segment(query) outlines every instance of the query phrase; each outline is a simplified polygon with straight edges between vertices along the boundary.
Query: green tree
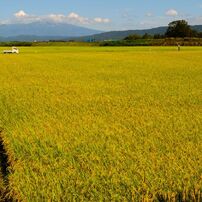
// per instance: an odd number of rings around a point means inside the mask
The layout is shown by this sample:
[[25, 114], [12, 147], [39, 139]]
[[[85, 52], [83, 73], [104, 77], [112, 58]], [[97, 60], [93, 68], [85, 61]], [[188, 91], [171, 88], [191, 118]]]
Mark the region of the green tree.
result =
[[154, 34], [153, 38], [156, 39], [161, 39], [165, 37], [164, 35], [158, 34]]
[[193, 31], [186, 21], [184, 20], [177, 20], [179, 21], [174, 21], [170, 23], [169, 22], [168, 28], [165, 35], [167, 37], [192, 37], [193, 35]]
[[133, 41], [134, 40], [141, 39], [141, 36], [136, 34], [132, 35], [130, 35], [125, 38], [124, 40]]
[[152, 36], [147, 33], [145, 33], [142, 37], [142, 39], [152, 39], [154, 37]]
[[202, 32], [199, 32], [197, 36], [200, 38], [202, 38]]

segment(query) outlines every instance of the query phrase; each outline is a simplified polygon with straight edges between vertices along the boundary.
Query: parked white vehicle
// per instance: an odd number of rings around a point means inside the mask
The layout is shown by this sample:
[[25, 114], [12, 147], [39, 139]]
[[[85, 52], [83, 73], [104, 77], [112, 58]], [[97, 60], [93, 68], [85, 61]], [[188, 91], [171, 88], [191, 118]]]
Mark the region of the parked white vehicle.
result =
[[19, 49], [15, 47], [11, 47], [13, 48], [10, 50], [4, 50], [3, 53], [6, 54], [19, 54]]

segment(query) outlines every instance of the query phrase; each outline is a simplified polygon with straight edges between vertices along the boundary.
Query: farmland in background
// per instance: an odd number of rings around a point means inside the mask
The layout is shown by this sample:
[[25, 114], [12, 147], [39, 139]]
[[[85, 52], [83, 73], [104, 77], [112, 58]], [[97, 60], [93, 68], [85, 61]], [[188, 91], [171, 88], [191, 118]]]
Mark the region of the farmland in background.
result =
[[[26, 201], [106, 201], [175, 200], [200, 201], [202, 189], [202, 59], [202, 48], [183, 47], [179, 53], [175, 47], [51, 47], [21, 47], [19, 55], [6, 55], [0, 54], [0, 123], [2, 143], [8, 158], [7, 173], [3, 172], [0, 178], [0, 193], [6, 192], [5, 197]], [[1, 47], [0, 52], [5, 48]]]

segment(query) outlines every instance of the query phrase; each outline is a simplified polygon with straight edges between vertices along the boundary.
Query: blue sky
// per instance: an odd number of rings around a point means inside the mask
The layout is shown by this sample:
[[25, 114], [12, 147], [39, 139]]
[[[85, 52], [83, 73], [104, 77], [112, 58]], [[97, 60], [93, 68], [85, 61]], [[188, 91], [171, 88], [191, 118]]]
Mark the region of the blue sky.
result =
[[137, 29], [156, 27], [163, 25], [167, 25], [170, 21], [178, 19], [186, 19], [191, 24], [202, 24], [202, 0], [99, 0], [56, 0], [58, 1], [50, 0], [0, 0], [0, 23], [27, 23], [37, 21], [52, 21], [56, 23], [69, 23], [91, 28], [102, 30], [114, 30]]

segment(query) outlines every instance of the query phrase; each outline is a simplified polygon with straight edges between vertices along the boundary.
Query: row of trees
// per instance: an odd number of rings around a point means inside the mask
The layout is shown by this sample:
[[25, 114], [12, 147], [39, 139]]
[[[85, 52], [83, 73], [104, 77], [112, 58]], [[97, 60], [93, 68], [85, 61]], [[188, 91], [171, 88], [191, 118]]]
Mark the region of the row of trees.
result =
[[187, 37], [191, 38], [195, 37], [196, 38], [202, 38], [202, 32], [197, 32], [197, 31], [192, 29], [190, 25], [188, 25], [188, 22], [184, 20], [177, 20], [179, 21], [174, 21], [170, 23], [169, 24], [165, 34], [162, 35], [160, 34], [151, 35], [147, 34], [147, 33], [142, 36], [136, 34], [132, 35], [129, 36], [125, 38], [125, 40], [129, 40], [146, 39], [155, 39], [168, 38], [172, 37], [177, 38], [183, 38]]

